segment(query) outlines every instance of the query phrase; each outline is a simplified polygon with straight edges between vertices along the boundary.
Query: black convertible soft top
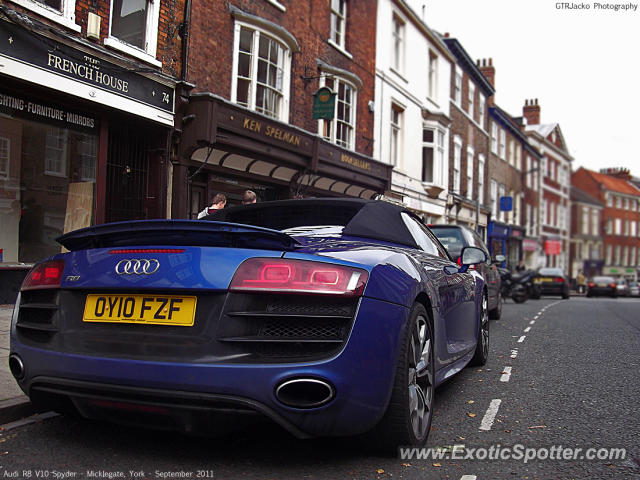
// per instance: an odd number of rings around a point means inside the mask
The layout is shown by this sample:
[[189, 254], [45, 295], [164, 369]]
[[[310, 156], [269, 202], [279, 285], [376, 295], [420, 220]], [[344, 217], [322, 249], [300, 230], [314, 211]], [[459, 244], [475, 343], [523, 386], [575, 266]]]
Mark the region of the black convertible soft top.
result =
[[418, 246], [410, 233], [401, 216], [403, 212], [414, 215], [403, 207], [385, 201], [375, 200], [335, 198], [314, 198], [272, 201], [246, 205], [241, 205], [225, 208], [208, 215], [205, 219], [251, 225], [278, 230], [304, 226], [336, 225], [343, 226], [343, 235], [375, 239], [417, 248]]

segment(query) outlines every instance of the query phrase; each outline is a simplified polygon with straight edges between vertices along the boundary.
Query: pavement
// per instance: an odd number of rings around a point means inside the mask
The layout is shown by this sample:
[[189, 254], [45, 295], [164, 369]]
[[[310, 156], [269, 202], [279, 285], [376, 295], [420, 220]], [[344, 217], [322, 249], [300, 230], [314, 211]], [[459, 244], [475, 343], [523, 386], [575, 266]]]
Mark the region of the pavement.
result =
[[13, 305], [0, 305], [0, 425], [6, 424], [31, 415], [36, 413], [28, 398], [22, 391], [13, 377], [9, 369], [8, 362], [10, 351], [10, 328]]

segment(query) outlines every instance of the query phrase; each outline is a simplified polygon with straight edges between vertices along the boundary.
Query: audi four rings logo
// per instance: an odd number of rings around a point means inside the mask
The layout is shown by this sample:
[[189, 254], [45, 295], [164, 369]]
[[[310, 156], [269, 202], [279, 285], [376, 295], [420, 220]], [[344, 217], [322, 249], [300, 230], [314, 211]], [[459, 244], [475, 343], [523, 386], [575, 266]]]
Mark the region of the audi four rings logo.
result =
[[140, 275], [150, 275], [154, 273], [159, 269], [160, 265], [159, 261], [156, 259], [125, 259], [118, 262], [115, 267], [115, 272], [120, 275], [129, 275], [133, 274]]

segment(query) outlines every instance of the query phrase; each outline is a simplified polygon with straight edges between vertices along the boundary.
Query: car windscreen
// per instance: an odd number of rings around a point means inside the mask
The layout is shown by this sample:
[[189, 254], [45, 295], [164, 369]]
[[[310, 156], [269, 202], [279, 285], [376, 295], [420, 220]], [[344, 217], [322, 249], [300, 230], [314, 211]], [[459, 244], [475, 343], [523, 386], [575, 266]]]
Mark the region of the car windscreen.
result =
[[539, 275], [548, 276], [558, 276], [563, 277], [564, 275], [561, 269], [553, 268], [541, 268], [539, 271]]
[[601, 276], [597, 276], [599, 277], [594, 277], [593, 280], [594, 283], [605, 283], [607, 284], [614, 283], [614, 279], [611, 277]]
[[436, 227], [438, 228], [431, 228], [431, 230], [438, 239], [446, 248], [452, 257], [456, 257], [459, 256], [462, 249], [466, 244], [462, 230], [458, 228]]

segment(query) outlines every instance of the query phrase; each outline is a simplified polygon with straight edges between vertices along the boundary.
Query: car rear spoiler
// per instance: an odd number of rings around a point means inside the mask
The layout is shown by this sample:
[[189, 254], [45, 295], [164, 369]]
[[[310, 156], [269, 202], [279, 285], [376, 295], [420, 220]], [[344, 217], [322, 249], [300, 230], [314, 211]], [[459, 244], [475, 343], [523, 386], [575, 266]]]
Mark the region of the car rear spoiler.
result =
[[112, 223], [94, 226], [70, 232], [56, 238], [57, 242], [70, 251], [97, 248], [136, 246], [208, 246], [278, 250], [292, 250], [301, 244], [292, 237], [277, 230], [241, 224], [214, 221], [186, 220], [143, 220]]

